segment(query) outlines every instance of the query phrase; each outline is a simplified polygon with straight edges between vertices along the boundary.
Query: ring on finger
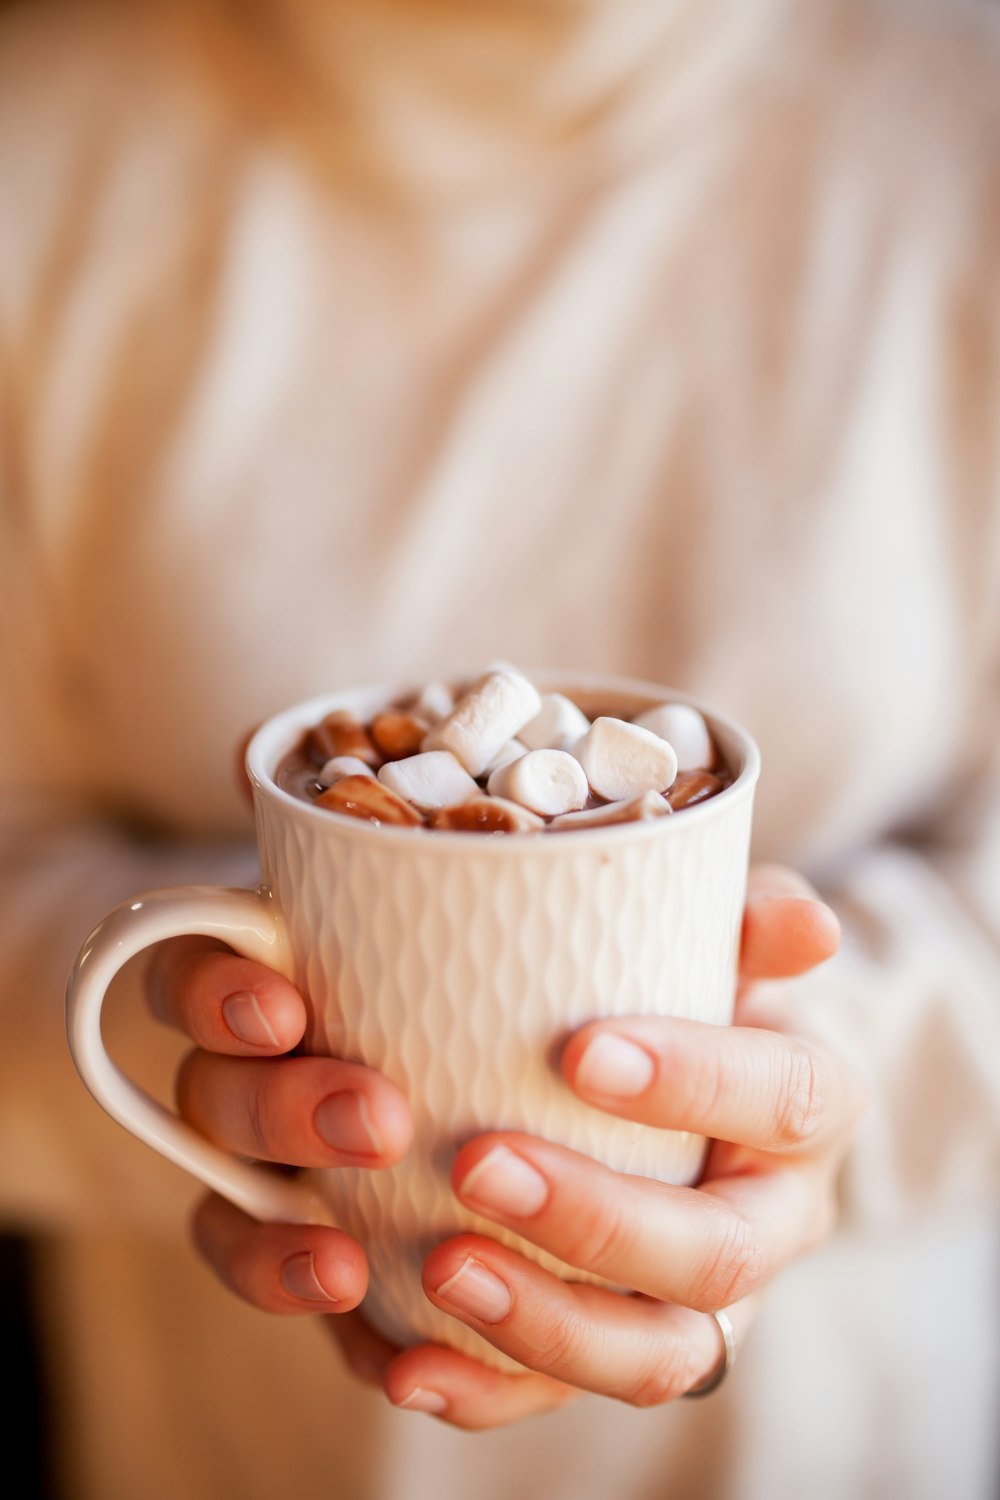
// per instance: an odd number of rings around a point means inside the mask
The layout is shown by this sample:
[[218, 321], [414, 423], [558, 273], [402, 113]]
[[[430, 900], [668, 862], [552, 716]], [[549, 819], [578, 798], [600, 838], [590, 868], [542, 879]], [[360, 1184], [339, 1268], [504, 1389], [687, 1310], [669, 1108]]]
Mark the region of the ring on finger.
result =
[[705, 1380], [685, 1393], [685, 1398], [690, 1398], [706, 1396], [716, 1390], [734, 1365], [736, 1358], [735, 1336], [732, 1323], [724, 1309], [708, 1314], [715, 1322], [722, 1336], [723, 1348], [718, 1363]]

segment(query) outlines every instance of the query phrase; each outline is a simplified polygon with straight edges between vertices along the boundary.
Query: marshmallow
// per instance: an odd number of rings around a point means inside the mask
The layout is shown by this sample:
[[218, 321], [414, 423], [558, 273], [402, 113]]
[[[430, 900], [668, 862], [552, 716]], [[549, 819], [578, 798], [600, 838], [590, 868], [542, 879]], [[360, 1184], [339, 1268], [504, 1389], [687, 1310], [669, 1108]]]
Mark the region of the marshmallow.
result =
[[528, 752], [526, 747], [518, 738], [507, 741], [499, 750], [482, 774], [488, 776], [498, 769]]
[[322, 759], [324, 763], [333, 758], [353, 755], [371, 765], [379, 763], [382, 758], [366, 728], [350, 711], [340, 710], [331, 713], [308, 733], [306, 740], [306, 749], [308, 753]]
[[517, 735], [523, 726], [539, 712], [541, 700], [536, 688], [522, 675], [513, 671], [490, 672], [461, 698], [451, 714], [429, 731], [422, 744], [424, 751], [447, 750], [453, 753], [472, 776], [479, 776], [491, 762], [504, 743]]
[[533, 750], [495, 770], [489, 778], [487, 789], [490, 794], [506, 798], [544, 816], [564, 814], [584, 807], [589, 795], [587, 780], [580, 763], [566, 752], [555, 749]]
[[723, 788], [723, 781], [718, 777], [706, 771], [680, 772], [668, 794], [668, 799], [672, 809], [676, 811], [712, 797]]
[[412, 714], [390, 710], [377, 715], [370, 726], [371, 737], [380, 752], [386, 757], [393, 760], [412, 755], [419, 751], [423, 739], [429, 729], [429, 722]]
[[458, 804], [479, 793], [479, 786], [453, 755], [446, 751], [430, 751], [389, 762], [378, 771], [379, 781], [422, 811], [433, 811]]
[[535, 750], [546, 748], [564, 750], [570, 749], [589, 729], [590, 721], [582, 711], [565, 696], [558, 694], [543, 695], [541, 711], [520, 731], [519, 738], [528, 749]]
[[319, 772], [317, 778], [326, 788], [347, 776], [366, 776], [374, 779], [374, 772], [366, 763], [354, 756], [336, 756], [326, 762]]
[[414, 714], [426, 720], [429, 724], [433, 724], [449, 716], [455, 707], [454, 696], [450, 687], [442, 681], [431, 681], [424, 686], [413, 706]]
[[430, 820], [431, 827], [439, 830], [481, 833], [509, 833], [537, 831], [545, 828], [544, 820], [519, 804], [499, 798], [480, 795], [460, 805], [434, 813]]
[[673, 810], [667, 800], [659, 793], [648, 791], [640, 796], [626, 801], [611, 802], [598, 807], [571, 812], [555, 818], [549, 826], [552, 831], [562, 831], [638, 821], [649, 821], [670, 814]]
[[609, 801], [618, 801], [636, 797], [646, 791], [662, 792], [669, 788], [677, 774], [677, 757], [669, 743], [645, 728], [611, 717], [598, 717], [573, 750], [573, 755], [580, 761], [593, 792]]
[[715, 763], [716, 755], [714, 742], [704, 718], [696, 709], [684, 704], [663, 704], [641, 714], [631, 722], [646, 729], [670, 743], [677, 757], [678, 771], [711, 770]]
[[343, 778], [316, 798], [314, 805], [361, 819], [365, 819], [375, 824], [419, 825], [423, 821], [419, 812], [390, 789], [371, 776], [352, 776]]

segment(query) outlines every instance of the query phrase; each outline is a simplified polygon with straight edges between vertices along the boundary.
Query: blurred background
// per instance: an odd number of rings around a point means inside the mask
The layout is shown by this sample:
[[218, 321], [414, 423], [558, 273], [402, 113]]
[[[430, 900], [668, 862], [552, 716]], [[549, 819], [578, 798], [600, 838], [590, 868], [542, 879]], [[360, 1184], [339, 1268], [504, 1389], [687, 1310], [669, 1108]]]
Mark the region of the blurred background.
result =
[[[320, 1493], [395, 1498], [425, 1468], [447, 1500], [456, 1453], [437, 1436], [382, 1439], [363, 1398], [335, 1380], [330, 1352], [225, 1300], [184, 1239], [193, 1190], [97, 1113], [65, 1058], [61, 992], [73, 954], [101, 912], [137, 890], [194, 879], [252, 883], [248, 820], [231, 780], [232, 747], [246, 727], [287, 703], [352, 679], [461, 672], [495, 658], [632, 673], [692, 691], [751, 725], [765, 753], [757, 853], [804, 867], [843, 912], [850, 943], [837, 979], [802, 999], [802, 1014], [835, 1013], [886, 1089], [845, 1179], [843, 1246], [783, 1282], [719, 1441], [710, 1415], [665, 1416], [662, 1464], [683, 1495], [989, 1499], [995, 1489], [997, 1037], [1000, 817], [997, 812], [1000, 45], [992, 0], [702, 0], [139, 0], [121, 5], [0, 0], [0, 1009], [7, 1029], [0, 1081], [0, 1327], [11, 1370], [3, 1421], [25, 1500], [278, 1493], [297, 1461]], [[141, 1016], [134, 973], [121, 985], [111, 1026], [127, 1067], [164, 1098], [182, 1045]], [[481, 1447], [537, 1494], [564, 1496], [556, 1448], [603, 1441], [584, 1419], [542, 1448]], [[232, 1415], [252, 1383], [312, 1364], [323, 1371], [309, 1390], [282, 1386], [298, 1420]], [[613, 1487], [612, 1450], [645, 1455], [635, 1497], [664, 1493], [649, 1422], [608, 1437], [591, 1477]], [[331, 1408], [356, 1435], [357, 1464], [329, 1488]], [[825, 1358], [804, 1370], [791, 1330], [808, 1325]], [[761, 1454], [796, 1453], [779, 1475]]]

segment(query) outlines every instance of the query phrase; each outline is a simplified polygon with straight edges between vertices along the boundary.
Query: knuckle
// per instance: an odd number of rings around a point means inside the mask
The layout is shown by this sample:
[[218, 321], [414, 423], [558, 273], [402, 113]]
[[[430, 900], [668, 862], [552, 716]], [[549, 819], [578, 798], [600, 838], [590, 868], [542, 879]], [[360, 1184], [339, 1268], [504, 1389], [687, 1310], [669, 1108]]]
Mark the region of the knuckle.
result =
[[558, 1372], [573, 1363], [579, 1340], [579, 1336], [575, 1317], [568, 1308], [563, 1308], [546, 1320], [543, 1325], [532, 1328], [532, 1346], [530, 1360], [531, 1367], [541, 1373]]
[[794, 1145], [806, 1142], [818, 1132], [823, 1119], [824, 1103], [816, 1058], [806, 1045], [792, 1042], [784, 1052], [781, 1067], [780, 1098], [775, 1121], [775, 1141], [781, 1145]]
[[683, 1089], [683, 1099], [679, 1101], [683, 1114], [694, 1122], [712, 1120], [716, 1116], [726, 1085], [714, 1050], [698, 1048], [686, 1059], [684, 1069], [678, 1070], [677, 1085]]
[[638, 1408], [647, 1408], [662, 1405], [677, 1399], [698, 1382], [700, 1373], [692, 1350], [685, 1345], [679, 1345], [667, 1351], [659, 1350], [654, 1358], [649, 1362], [628, 1394], [627, 1399], [630, 1404]]
[[638, 1228], [631, 1217], [613, 1209], [603, 1197], [598, 1203], [596, 1211], [588, 1212], [571, 1234], [565, 1247], [564, 1258], [572, 1265], [601, 1274], [613, 1275], [627, 1261], [636, 1244]]
[[736, 1210], [720, 1204], [717, 1219], [711, 1235], [712, 1250], [690, 1291], [688, 1304], [702, 1311], [709, 1312], [727, 1307], [744, 1297], [762, 1278], [765, 1268], [765, 1254], [757, 1232], [748, 1220]]
[[273, 1156], [276, 1137], [268, 1075], [255, 1071], [251, 1075], [243, 1096], [247, 1133], [255, 1154], [267, 1157]]
[[228, 952], [221, 943], [209, 938], [187, 935], [163, 940], [150, 948], [141, 971], [140, 982], [147, 1007], [156, 1019], [166, 1024], [179, 1027], [194, 1037], [197, 1032], [198, 1012], [192, 1004], [192, 992], [204, 967], [218, 953]]

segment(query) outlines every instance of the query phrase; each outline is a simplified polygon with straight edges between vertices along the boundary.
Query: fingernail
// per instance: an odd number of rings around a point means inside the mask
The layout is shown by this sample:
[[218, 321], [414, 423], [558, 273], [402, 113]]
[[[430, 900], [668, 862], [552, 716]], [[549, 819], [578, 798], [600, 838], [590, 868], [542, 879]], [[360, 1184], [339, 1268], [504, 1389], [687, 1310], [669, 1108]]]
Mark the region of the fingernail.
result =
[[466, 1175], [457, 1189], [462, 1196], [489, 1209], [515, 1217], [532, 1215], [541, 1210], [548, 1198], [549, 1188], [543, 1176], [522, 1157], [501, 1145], [489, 1151]]
[[338, 1301], [321, 1283], [315, 1270], [315, 1254], [311, 1252], [301, 1252], [292, 1256], [283, 1263], [280, 1270], [280, 1281], [285, 1291], [297, 1298], [312, 1301], [332, 1303]]
[[280, 1047], [279, 1039], [270, 1025], [256, 996], [250, 992], [240, 992], [229, 996], [222, 1004], [222, 1015], [230, 1030], [237, 1039], [250, 1045]]
[[403, 1399], [395, 1403], [397, 1407], [432, 1414], [442, 1414], [447, 1408], [449, 1402], [438, 1392], [417, 1386]]
[[363, 1095], [353, 1092], [343, 1092], [330, 1096], [321, 1102], [314, 1113], [314, 1124], [318, 1133], [326, 1144], [339, 1151], [350, 1154], [368, 1156], [381, 1154], [382, 1147], [372, 1121], [367, 1102]]
[[436, 1289], [437, 1296], [450, 1303], [458, 1310], [480, 1321], [493, 1324], [501, 1322], [509, 1313], [512, 1305], [509, 1289], [501, 1279], [481, 1264], [470, 1257], [466, 1259], [456, 1272]]
[[578, 1066], [575, 1077], [577, 1087], [585, 1091], [610, 1097], [631, 1098], [644, 1092], [652, 1082], [655, 1071], [655, 1061], [644, 1049], [625, 1039], [609, 1033], [602, 1033], [593, 1039], [587, 1047]]

